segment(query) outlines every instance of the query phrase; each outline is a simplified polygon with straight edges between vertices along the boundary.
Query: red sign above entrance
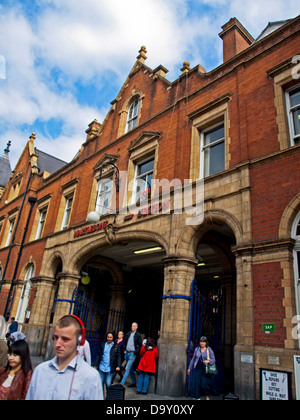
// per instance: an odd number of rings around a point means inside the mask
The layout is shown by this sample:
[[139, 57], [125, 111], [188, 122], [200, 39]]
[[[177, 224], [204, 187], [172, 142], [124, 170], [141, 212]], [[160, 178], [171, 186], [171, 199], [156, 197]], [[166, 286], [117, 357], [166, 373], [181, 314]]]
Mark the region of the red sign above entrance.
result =
[[108, 226], [109, 222], [107, 221], [100, 223], [90, 226], [86, 228], [77, 230], [74, 234], [74, 238], [76, 238], [84, 236], [104, 229]]

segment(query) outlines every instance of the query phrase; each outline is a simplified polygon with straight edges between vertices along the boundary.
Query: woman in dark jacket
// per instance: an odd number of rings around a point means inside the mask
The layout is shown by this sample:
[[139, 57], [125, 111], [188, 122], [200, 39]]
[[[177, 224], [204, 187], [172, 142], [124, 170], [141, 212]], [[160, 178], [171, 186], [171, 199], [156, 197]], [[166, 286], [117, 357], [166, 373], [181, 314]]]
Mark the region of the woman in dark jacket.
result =
[[103, 387], [105, 382], [107, 390], [109, 388], [112, 382], [113, 377], [116, 372], [120, 371], [121, 365], [121, 356], [120, 349], [119, 345], [115, 343], [114, 338], [114, 333], [108, 332], [106, 338], [106, 342], [101, 344], [97, 359], [94, 366], [99, 372], [102, 381]]
[[2, 368], [0, 371], [0, 400], [25, 400], [29, 386], [32, 374], [32, 367], [28, 345], [23, 339], [12, 344], [9, 350], [7, 366]]
[[119, 331], [118, 333], [118, 337], [116, 341], [116, 344], [119, 346], [120, 350], [121, 358], [121, 362], [120, 371], [116, 371], [116, 372], [114, 375], [112, 382], [113, 382], [117, 374], [121, 377], [120, 378], [119, 382], [121, 382], [122, 378], [123, 378], [122, 369], [124, 369], [122, 365], [124, 361], [125, 358], [124, 353], [124, 333], [123, 331]]

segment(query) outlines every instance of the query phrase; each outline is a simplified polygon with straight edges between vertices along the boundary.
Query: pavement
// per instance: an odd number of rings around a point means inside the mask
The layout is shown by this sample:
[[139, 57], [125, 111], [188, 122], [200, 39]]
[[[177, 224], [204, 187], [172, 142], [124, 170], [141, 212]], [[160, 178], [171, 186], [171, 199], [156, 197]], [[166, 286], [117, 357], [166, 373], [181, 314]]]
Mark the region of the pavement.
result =
[[[125, 385], [125, 400], [130, 401], [173, 401], [187, 401], [191, 402], [196, 400], [186, 396], [177, 397], [163, 396], [150, 392], [146, 394], [148, 395], [137, 394], [136, 388], [128, 387], [131, 383], [130, 376]], [[34, 368], [41, 363], [45, 361], [43, 357], [31, 357], [33, 368]], [[216, 397], [211, 397], [211, 400], [220, 400], [223, 398], [220, 396]], [[151, 381], [150, 383], [149, 389], [153, 389], [153, 385], [151, 388]], [[205, 400], [204, 396], [201, 400]], [[115, 382], [116, 385], [119, 382]]]

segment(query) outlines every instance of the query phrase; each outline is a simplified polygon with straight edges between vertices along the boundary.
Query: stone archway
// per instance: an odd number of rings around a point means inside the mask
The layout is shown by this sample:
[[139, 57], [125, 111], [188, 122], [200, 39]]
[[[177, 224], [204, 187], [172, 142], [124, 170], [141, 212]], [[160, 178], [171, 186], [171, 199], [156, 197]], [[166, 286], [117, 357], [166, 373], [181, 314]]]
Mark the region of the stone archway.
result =
[[237, 245], [243, 243], [243, 230], [241, 225], [237, 218], [229, 213], [223, 210], [219, 209], [214, 209], [205, 212], [203, 223], [199, 226], [187, 226], [182, 233], [176, 245], [176, 251], [179, 255], [182, 250], [188, 250], [184, 252], [188, 252], [190, 257], [194, 256], [196, 251], [197, 246], [203, 236], [210, 230], [213, 225], [225, 225], [229, 227], [232, 231], [235, 237]]
[[[109, 304], [110, 308], [114, 310], [124, 310], [126, 306], [125, 296], [126, 290], [126, 286], [124, 282], [124, 277], [123, 272], [119, 264], [110, 259], [98, 255], [91, 258], [87, 258], [82, 267], [82, 271], [87, 272], [90, 278], [90, 283], [85, 286], [79, 283], [79, 290], [89, 294], [90, 298], [96, 301]], [[109, 295], [109, 301], [106, 302], [104, 295]]]
[[[163, 302], [162, 329], [160, 343], [160, 371], [157, 390], [159, 394], [167, 394], [173, 396], [183, 395], [185, 391], [186, 367], [187, 360], [186, 353], [189, 331], [191, 286], [195, 275], [197, 266], [199, 262], [196, 256], [198, 245], [208, 232], [214, 229], [220, 232], [222, 227], [226, 227], [232, 238], [232, 245], [241, 244], [243, 240], [243, 230], [238, 220], [232, 215], [222, 210], [217, 209], [206, 212], [203, 223], [198, 226], [185, 226], [171, 247], [172, 255], [165, 259], [165, 283], [164, 290], [165, 298]], [[223, 283], [232, 287], [232, 279], [227, 276], [234, 272], [234, 280], [233, 284], [235, 295], [237, 295], [237, 281], [235, 257], [229, 248], [230, 258], [225, 258], [224, 251], [215, 244], [214, 248], [224, 266]], [[234, 296], [234, 305], [237, 314], [238, 307]], [[235, 341], [231, 348], [232, 354]], [[234, 314], [234, 320], [238, 316]]]
[[292, 226], [297, 215], [300, 209], [300, 193], [298, 193], [290, 202], [286, 208], [285, 209], [282, 216], [279, 226], [278, 236], [280, 240], [286, 239], [290, 239], [291, 237], [291, 232]]
[[289, 299], [284, 299], [285, 315], [284, 324], [286, 327], [286, 337], [285, 344], [286, 348], [292, 348], [299, 349], [299, 341], [294, 339], [293, 338], [293, 332], [294, 324], [292, 321], [292, 315], [297, 313], [299, 302], [297, 295], [299, 287], [295, 278], [295, 266], [294, 259], [296, 254], [295, 250], [295, 240], [292, 236], [292, 228], [300, 209], [300, 193], [298, 193], [290, 202], [284, 211], [280, 221], [278, 234], [279, 240], [286, 249], [285, 252], [285, 260], [281, 261], [281, 267], [283, 274], [282, 284], [284, 288], [284, 295], [292, 297]]
[[[199, 301], [201, 308], [199, 307], [203, 335], [207, 336], [218, 360], [219, 371], [218, 380], [218, 388], [226, 392], [234, 389], [234, 348], [236, 344], [237, 318], [237, 297], [235, 257], [232, 251], [232, 247], [236, 246], [235, 236], [229, 226], [212, 223], [209, 230], [202, 236], [197, 247], [196, 256], [199, 263], [197, 264], [195, 277], [197, 292], [201, 298]], [[206, 305], [214, 304], [215, 302], [219, 302], [219, 306], [217, 310], [218, 316], [218, 321], [216, 325], [216, 313], [207, 314], [201, 312], [204, 300]], [[193, 344], [198, 333], [196, 330], [193, 339]]]

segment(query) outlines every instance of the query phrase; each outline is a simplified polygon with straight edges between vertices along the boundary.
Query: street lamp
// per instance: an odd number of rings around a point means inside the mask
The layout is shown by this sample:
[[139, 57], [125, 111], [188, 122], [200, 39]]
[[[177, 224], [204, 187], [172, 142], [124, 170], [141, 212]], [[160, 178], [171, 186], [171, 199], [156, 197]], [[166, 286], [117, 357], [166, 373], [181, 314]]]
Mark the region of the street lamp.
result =
[[[119, 192], [119, 170], [117, 166], [111, 161], [110, 161], [103, 163], [100, 167], [100, 174], [99, 181], [101, 180], [104, 167], [111, 166], [114, 168], [113, 175], [114, 173], [115, 178], [115, 182], [116, 192]], [[99, 210], [100, 205], [96, 203], [96, 210], [89, 213], [87, 218], [89, 222], [94, 224], [98, 223], [101, 217]]]

